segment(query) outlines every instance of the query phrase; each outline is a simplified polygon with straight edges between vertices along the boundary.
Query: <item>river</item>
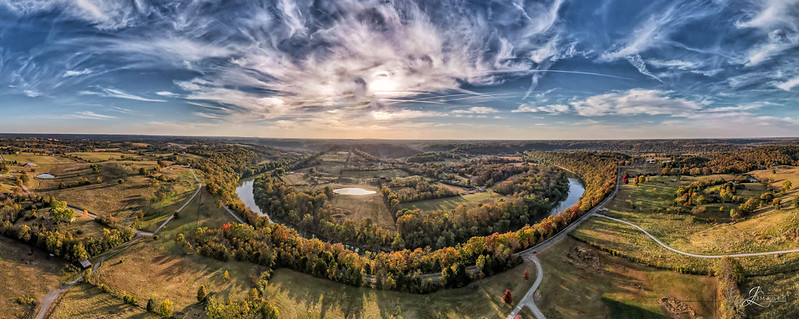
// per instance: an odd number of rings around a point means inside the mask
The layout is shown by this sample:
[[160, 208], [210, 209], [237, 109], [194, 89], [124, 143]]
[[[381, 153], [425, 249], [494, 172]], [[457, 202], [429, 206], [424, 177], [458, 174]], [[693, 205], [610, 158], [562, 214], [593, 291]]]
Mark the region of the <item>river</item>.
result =
[[[250, 210], [268, 218], [270, 217], [265, 213], [256, 205], [253, 192], [253, 187], [255, 176], [240, 180], [240, 185], [235, 189], [238, 196]], [[581, 182], [576, 178], [568, 178], [569, 186], [569, 191], [566, 199], [561, 202], [558, 206], [551, 211], [552, 216], [576, 204], [584, 193], [585, 189]]]
[[555, 215], [573, 206], [578, 203], [580, 198], [584, 194], [585, 189], [579, 179], [575, 178], [568, 178], [569, 185], [569, 189], [568, 194], [566, 199], [561, 202], [558, 206], [551, 211], [551, 215]]

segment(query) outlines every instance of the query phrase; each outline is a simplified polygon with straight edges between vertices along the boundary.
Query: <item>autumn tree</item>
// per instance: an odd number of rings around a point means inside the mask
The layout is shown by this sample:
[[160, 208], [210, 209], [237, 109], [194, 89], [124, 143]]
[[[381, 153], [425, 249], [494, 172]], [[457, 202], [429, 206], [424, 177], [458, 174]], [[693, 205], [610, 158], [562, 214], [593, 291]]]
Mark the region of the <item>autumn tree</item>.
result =
[[162, 302], [158, 308], [157, 313], [164, 318], [167, 318], [171, 317], [174, 312], [174, 306], [173, 302], [167, 299], [163, 301]]
[[511, 304], [513, 301], [512, 295], [510, 290], [508, 289], [506, 289], [502, 297], [503, 302], [507, 304], [507, 305], [511, 305]]
[[528, 270], [525, 270], [523, 274], [524, 281], [525, 280], [529, 280], [529, 274]]
[[792, 188], [792, 184], [791, 181], [787, 181], [787, 179], [782, 185], [782, 190], [783, 192], [787, 192]]

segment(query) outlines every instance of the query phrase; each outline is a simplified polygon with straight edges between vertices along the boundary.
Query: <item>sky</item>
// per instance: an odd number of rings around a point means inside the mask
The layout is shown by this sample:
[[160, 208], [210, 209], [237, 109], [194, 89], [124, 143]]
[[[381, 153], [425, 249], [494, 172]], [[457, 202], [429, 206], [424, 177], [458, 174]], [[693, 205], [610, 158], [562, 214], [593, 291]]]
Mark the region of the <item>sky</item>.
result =
[[710, 1], [446, 0], [273, 0], [269, 1], [199, 0], [157, 1], [139, 0], [0, 0], [0, 133], [89, 133], [317, 138], [460, 139], [605, 139], [799, 136], [799, 0]]

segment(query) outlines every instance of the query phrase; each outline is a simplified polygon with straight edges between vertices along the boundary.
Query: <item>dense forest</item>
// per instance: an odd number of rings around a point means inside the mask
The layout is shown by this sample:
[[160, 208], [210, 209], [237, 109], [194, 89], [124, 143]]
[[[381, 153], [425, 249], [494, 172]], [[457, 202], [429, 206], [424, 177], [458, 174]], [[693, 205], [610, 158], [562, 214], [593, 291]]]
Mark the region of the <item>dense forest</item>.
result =
[[[294, 230], [281, 224], [272, 223], [241, 206], [233, 206], [247, 217], [249, 224], [226, 225], [218, 229], [199, 228], [184, 238], [176, 238], [184, 247], [197, 251], [202, 255], [222, 260], [245, 260], [271, 268], [286, 267], [336, 281], [356, 286], [367, 286], [413, 292], [429, 292], [444, 287], [460, 287], [480, 275], [489, 275], [509, 268], [520, 261], [513, 254], [548, 238], [580, 216], [593, 204], [597, 203], [612, 190], [616, 179], [616, 160], [612, 157], [581, 153], [577, 154], [527, 154], [530, 159], [563, 167], [577, 173], [587, 182], [585, 200], [574, 207], [533, 225], [526, 225], [515, 231], [472, 237], [464, 242], [433, 250], [429, 248], [401, 249], [389, 252], [377, 251], [356, 253], [342, 245], [316, 239], [304, 239]], [[324, 191], [299, 195], [266, 173], [256, 184], [260, 184], [270, 202], [265, 207], [285, 210], [281, 195], [292, 197], [290, 208], [312, 213], [324, 207], [320, 203], [327, 195]], [[513, 204], [498, 204], [499, 208], [486, 209], [489, 214], [507, 207], [516, 209]], [[424, 275], [430, 273], [441, 273], [441, 279], [435, 281]], [[475, 265], [479, 275], [469, 274], [465, 269]], [[527, 197], [514, 204], [523, 206], [525, 200], [543, 200]], [[234, 174], [230, 170], [215, 170], [208, 171]]]

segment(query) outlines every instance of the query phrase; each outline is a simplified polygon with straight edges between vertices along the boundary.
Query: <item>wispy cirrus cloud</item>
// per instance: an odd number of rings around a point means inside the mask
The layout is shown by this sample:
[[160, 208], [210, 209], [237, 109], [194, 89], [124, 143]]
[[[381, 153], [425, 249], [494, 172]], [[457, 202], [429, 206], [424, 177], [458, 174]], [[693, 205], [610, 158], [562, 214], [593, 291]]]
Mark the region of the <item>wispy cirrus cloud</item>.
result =
[[100, 88], [99, 87], [100, 91], [80, 91], [79, 94], [84, 95], [96, 95], [104, 97], [113, 98], [117, 98], [133, 100], [141, 101], [146, 102], [166, 102], [166, 100], [148, 98], [124, 92], [120, 90], [111, 88]]
[[453, 110], [452, 113], [459, 114], [484, 114], [499, 113], [500, 111], [496, 109], [491, 107], [479, 106], [474, 106], [467, 109], [465, 109]]
[[117, 119], [117, 117], [115, 116], [100, 114], [90, 111], [82, 111], [58, 116], [54, 116], [54, 118], [63, 119], [77, 119], [98, 120], [104, 120]]

